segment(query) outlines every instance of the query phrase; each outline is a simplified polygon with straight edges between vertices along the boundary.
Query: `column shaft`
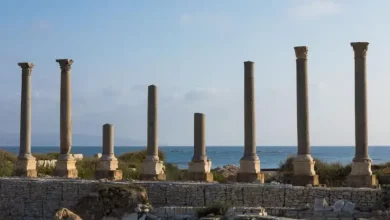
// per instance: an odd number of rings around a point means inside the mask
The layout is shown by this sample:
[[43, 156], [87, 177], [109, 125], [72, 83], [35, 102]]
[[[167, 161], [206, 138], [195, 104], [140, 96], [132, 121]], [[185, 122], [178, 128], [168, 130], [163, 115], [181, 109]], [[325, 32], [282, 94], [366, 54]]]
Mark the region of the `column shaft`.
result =
[[103, 124], [103, 155], [107, 155], [109, 156], [114, 154], [114, 129], [113, 125], [109, 124], [105, 124], [104, 126]]
[[205, 115], [201, 113], [195, 113], [194, 116], [194, 155], [191, 162], [207, 161], [206, 151], [205, 140], [206, 131], [205, 128]]
[[355, 144], [356, 142], [355, 151], [355, 156], [354, 161], [363, 161], [369, 159], [368, 152], [367, 122], [367, 107], [366, 84], [366, 54], [368, 43], [358, 42], [360, 43], [350, 43], [354, 49], [355, 53], [355, 115]]
[[71, 67], [73, 60], [63, 59], [56, 62], [59, 62], [61, 69], [61, 77], [60, 112], [60, 154], [64, 155], [70, 153], [72, 142], [72, 114], [71, 109], [72, 111], [71, 100]]
[[305, 155], [310, 154], [309, 126], [309, 112], [308, 103], [307, 66], [307, 47], [295, 47], [296, 55], [297, 56], [296, 63], [296, 79], [297, 101], [297, 128], [298, 150], [298, 155]]
[[148, 109], [147, 118], [148, 122], [147, 127], [147, 153], [150, 159], [156, 160], [160, 159], [158, 157], [158, 123], [157, 104], [158, 106], [157, 97], [157, 87], [154, 85], [150, 85], [148, 88]]
[[248, 62], [244, 62], [244, 114], [245, 138], [244, 155], [243, 160], [254, 160], [258, 159], [256, 152], [256, 133], [255, 110], [255, 103], [254, 68], [254, 63], [250, 61], [246, 61]]
[[19, 157], [26, 158], [31, 157], [31, 74], [34, 64], [30, 63], [20, 63], [18, 64], [22, 69], [22, 77], [21, 98], [21, 102], [20, 125], [20, 146]]

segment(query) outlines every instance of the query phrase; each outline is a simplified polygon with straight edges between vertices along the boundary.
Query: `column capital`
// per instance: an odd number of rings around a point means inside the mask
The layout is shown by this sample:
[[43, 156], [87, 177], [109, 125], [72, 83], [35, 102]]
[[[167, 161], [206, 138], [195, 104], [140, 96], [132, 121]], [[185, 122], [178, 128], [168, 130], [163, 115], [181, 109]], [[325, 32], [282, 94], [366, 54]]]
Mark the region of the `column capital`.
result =
[[294, 46], [295, 54], [297, 59], [307, 59], [308, 49], [308, 47], [306, 46], [296, 46], [295, 48]]
[[70, 71], [71, 67], [72, 63], [73, 65], [73, 60], [69, 59], [56, 59], [56, 62], [58, 62], [62, 71]]
[[351, 45], [353, 48], [355, 57], [361, 57], [365, 58], [366, 57], [366, 53], [368, 49], [368, 44], [370, 43], [366, 42], [352, 42]]
[[21, 62], [17, 64], [19, 65], [17, 66], [19, 66], [23, 69], [30, 69], [34, 67], [35, 65], [33, 63], [27, 62]]

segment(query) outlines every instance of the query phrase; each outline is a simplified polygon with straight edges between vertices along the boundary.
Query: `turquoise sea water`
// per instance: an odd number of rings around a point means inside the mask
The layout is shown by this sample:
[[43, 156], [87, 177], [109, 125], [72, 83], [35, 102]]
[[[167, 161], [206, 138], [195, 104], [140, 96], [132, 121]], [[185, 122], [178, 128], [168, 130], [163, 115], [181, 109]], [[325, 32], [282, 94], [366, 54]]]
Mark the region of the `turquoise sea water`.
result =
[[[296, 154], [296, 147], [263, 146], [257, 147], [257, 151], [261, 161], [261, 168], [277, 168], [280, 162], [286, 159], [288, 156]], [[228, 164], [232, 164], [239, 165], [239, 161], [243, 153], [243, 147], [221, 147], [216, 146], [212, 147], [207, 147], [207, 155], [212, 161], [213, 168]], [[312, 147], [312, 156], [328, 162], [340, 162], [344, 164], [350, 163], [354, 155], [354, 147], [349, 147], [342, 146], [338, 147]], [[167, 147], [161, 146], [160, 149], [166, 153], [167, 162], [177, 164], [182, 168], [186, 168], [188, 163], [191, 159], [193, 154], [193, 147], [182, 147], [178, 146], [172, 147]], [[374, 163], [381, 163], [390, 161], [390, 146], [382, 146], [378, 147], [369, 147], [369, 153]], [[71, 150], [74, 153], [80, 153], [86, 156], [92, 156], [96, 153], [101, 153], [101, 147], [74, 146]], [[32, 149], [33, 153], [59, 152], [59, 147], [45, 147], [33, 146]], [[115, 154], [118, 155], [128, 152], [144, 149], [144, 147], [129, 147], [119, 146], [115, 148]], [[17, 147], [0, 147], [0, 148], [18, 154], [19, 148]]]

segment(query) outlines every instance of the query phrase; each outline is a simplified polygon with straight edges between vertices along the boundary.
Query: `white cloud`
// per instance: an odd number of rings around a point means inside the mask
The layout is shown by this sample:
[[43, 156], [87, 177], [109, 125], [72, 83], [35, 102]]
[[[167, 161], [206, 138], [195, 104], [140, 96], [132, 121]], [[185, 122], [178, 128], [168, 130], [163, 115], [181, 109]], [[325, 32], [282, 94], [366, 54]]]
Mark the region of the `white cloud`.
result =
[[340, 12], [341, 8], [340, 4], [336, 2], [338, 1], [332, 0], [300, 0], [300, 4], [296, 5], [292, 8], [289, 9], [289, 14], [294, 17], [299, 18], [311, 18], [316, 17], [333, 14]]

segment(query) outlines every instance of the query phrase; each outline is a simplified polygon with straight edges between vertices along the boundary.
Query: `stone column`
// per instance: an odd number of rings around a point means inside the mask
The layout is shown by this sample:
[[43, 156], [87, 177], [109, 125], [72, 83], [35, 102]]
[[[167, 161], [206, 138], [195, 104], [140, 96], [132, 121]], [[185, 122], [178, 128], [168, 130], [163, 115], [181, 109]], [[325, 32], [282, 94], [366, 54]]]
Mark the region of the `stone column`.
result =
[[368, 187], [377, 185], [377, 181], [375, 175], [372, 174], [371, 167], [371, 160], [368, 154], [367, 122], [367, 111], [366, 78], [366, 55], [368, 47], [369, 42], [355, 42], [351, 43], [352, 48], [353, 46], [355, 61], [355, 145], [355, 156], [353, 160], [351, 168], [351, 172], [349, 176], [347, 181], [350, 186], [355, 187]]
[[73, 64], [73, 60], [67, 59], [57, 59], [56, 62], [58, 62], [60, 66], [61, 70], [61, 81], [60, 104], [60, 154], [53, 175], [58, 176], [70, 178], [77, 178], [78, 174], [75, 164], [76, 164], [76, 161], [70, 153], [72, 142], [72, 130], [71, 97], [71, 65]]
[[244, 121], [245, 137], [244, 154], [240, 161], [240, 168], [237, 177], [237, 182], [252, 182], [260, 180], [260, 182], [264, 182], [264, 175], [260, 171], [260, 161], [257, 155], [256, 150], [256, 133], [255, 110], [255, 97], [254, 74], [254, 62], [246, 61], [244, 64]]
[[314, 167], [315, 163], [310, 153], [309, 126], [309, 115], [308, 100], [307, 65], [307, 58], [308, 48], [305, 46], [300, 46], [298, 47], [294, 47], [296, 58], [296, 77], [297, 105], [297, 129], [298, 149], [298, 153], [297, 157], [293, 161], [294, 172], [294, 176], [292, 179], [292, 185], [298, 185], [305, 186], [308, 184], [315, 185], [319, 185], [318, 178], [315, 172]]
[[22, 76], [21, 99], [21, 103], [20, 126], [20, 149], [18, 157], [15, 166], [15, 175], [20, 176], [35, 177], [37, 176], [36, 165], [36, 159], [32, 156], [31, 151], [31, 76], [32, 68], [34, 67], [34, 63], [17, 63], [22, 69]]
[[157, 108], [158, 104], [157, 97], [157, 87], [154, 85], [149, 85], [148, 88], [148, 98], [147, 121], [147, 155], [142, 167], [143, 167], [142, 172], [141, 178], [145, 180], [165, 180], [165, 167], [163, 161], [159, 161], [158, 150], [158, 119]]
[[201, 113], [195, 113], [194, 116], [194, 155], [191, 162], [189, 163], [189, 167], [188, 171], [190, 180], [212, 182], [213, 180], [213, 174], [210, 172], [211, 168], [211, 160], [208, 159], [206, 155], [206, 148], [205, 141], [206, 132], [205, 125], [205, 115]]
[[114, 129], [113, 125], [109, 124], [104, 124], [103, 127], [103, 142], [102, 140], [103, 146], [103, 152], [102, 157], [100, 157], [99, 163], [96, 170], [95, 175], [95, 179], [100, 179], [105, 178], [111, 180], [121, 180], [122, 178], [122, 170], [117, 170], [118, 166], [118, 161], [114, 154]]

